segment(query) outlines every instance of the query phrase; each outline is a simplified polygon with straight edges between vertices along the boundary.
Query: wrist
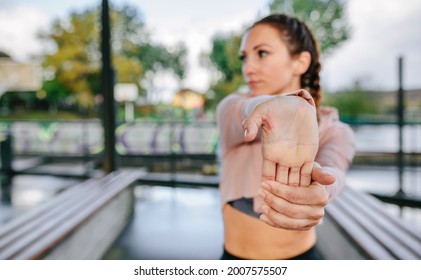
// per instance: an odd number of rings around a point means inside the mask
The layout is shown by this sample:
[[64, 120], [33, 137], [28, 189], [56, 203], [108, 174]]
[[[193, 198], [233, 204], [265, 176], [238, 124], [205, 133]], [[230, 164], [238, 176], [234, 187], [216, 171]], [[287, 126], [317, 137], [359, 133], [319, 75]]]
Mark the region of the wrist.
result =
[[274, 98], [276, 96], [272, 96], [269, 95], [265, 96], [260, 96], [249, 98], [244, 104], [243, 109], [243, 113], [246, 119], [247, 118], [248, 118], [257, 106], [269, 100]]
[[286, 96], [295, 96], [300, 97], [306, 100], [311, 105], [316, 108], [316, 106], [313, 98], [309, 92], [303, 89], [301, 89], [299, 90], [294, 92], [281, 94], [281, 95]]

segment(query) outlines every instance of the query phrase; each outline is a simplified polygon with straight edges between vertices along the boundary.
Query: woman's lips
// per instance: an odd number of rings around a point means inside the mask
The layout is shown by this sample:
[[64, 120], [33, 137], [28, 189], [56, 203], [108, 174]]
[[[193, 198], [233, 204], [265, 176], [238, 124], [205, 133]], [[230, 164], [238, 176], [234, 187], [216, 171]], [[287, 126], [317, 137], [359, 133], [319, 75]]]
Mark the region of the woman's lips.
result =
[[255, 87], [261, 82], [259, 81], [248, 81], [249, 88], [250, 87]]

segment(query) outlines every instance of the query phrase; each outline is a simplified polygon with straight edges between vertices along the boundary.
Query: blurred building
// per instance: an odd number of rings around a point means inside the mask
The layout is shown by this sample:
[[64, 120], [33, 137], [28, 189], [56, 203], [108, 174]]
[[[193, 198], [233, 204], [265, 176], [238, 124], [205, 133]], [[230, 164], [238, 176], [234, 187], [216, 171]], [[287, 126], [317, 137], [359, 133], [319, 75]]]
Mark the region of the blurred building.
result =
[[205, 94], [189, 89], [182, 89], [176, 92], [171, 104], [175, 107], [182, 109], [188, 117], [197, 119], [203, 116], [205, 99]]
[[42, 83], [41, 72], [37, 64], [33, 62], [25, 63], [21, 63], [14, 61], [10, 56], [4, 55], [0, 57], [0, 95], [6, 92], [33, 92], [37, 91], [41, 89]]
[[202, 110], [204, 105], [205, 98], [204, 94], [190, 89], [182, 89], [177, 92], [176, 93], [172, 101], [172, 105], [176, 107], [179, 107], [185, 110], [199, 109]]
[[7, 54], [0, 51], [0, 115], [8, 115], [11, 111], [20, 112], [26, 110], [31, 102], [28, 100], [34, 100], [38, 99], [35, 97], [37, 93], [44, 93], [40, 90], [42, 86], [42, 78], [40, 68], [35, 62], [23, 63], [15, 61]]

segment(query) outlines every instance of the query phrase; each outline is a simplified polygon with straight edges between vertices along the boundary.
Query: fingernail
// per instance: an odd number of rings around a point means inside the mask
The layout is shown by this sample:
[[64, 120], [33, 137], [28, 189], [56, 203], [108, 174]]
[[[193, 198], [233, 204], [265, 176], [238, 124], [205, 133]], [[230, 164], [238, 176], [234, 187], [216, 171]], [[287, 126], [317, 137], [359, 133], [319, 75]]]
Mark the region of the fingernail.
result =
[[246, 128], [245, 127], [244, 133], [244, 137], [245, 139], [248, 133], [248, 129]]

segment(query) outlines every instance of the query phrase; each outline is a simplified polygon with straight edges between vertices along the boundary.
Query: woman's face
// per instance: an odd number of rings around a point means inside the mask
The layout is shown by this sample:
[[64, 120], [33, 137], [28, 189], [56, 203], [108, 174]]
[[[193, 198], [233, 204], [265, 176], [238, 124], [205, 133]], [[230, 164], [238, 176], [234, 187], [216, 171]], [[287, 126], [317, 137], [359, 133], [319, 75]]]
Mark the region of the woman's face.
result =
[[294, 91], [300, 89], [300, 75], [296, 69], [296, 60], [290, 54], [287, 46], [276, 29], [268, 25], [261, 24], [254, 27], [248, 32], [243, 37], [240, 49], [240, 57], [243, 61], [242, 70], [243, 76], [248, 85], [250, 90], [253, 95], [271, 95]]

